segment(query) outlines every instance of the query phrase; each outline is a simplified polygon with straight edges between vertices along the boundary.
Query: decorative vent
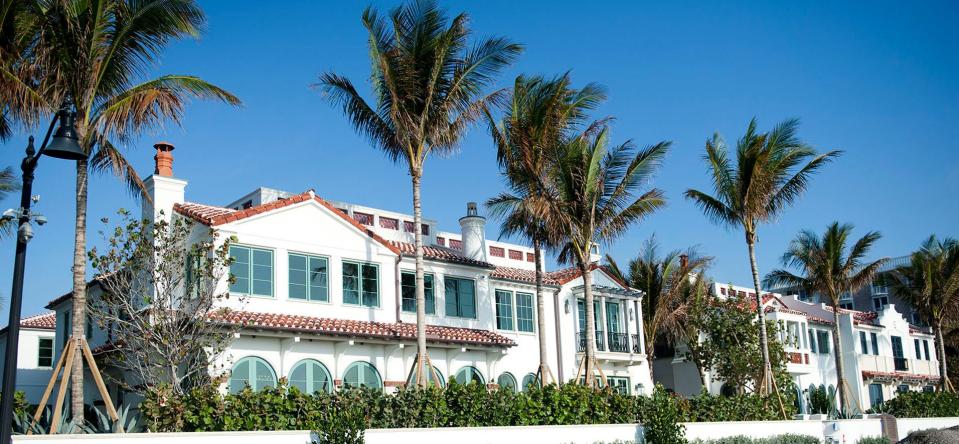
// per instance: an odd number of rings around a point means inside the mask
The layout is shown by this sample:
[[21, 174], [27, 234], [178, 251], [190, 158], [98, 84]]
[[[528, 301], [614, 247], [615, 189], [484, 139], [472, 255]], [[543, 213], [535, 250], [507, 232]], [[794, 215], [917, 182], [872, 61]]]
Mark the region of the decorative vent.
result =
[[385, 217], [379, 217], [379, 223], [380, 227], [388, 229], [397, 230], [399, 227], [399, 223], [398, 219]]
[[523, 252], [521, 251], [509, 249], [509, 258], [513, 260], [523, 260]]
[[371, 214], [358, 212], [354, 211], [353, 216], [354, 219], [361, 224], [369, 226], [372, 226], [374, 221], [374, 216]]
[[526, 253], [526, 258], [527, 262], [531, 262], [531, 263], [535, 262], [535, 254], [533, 253]]
[[446, 245], [445, 238], [443, 237], [439, 237], [439, 235], [436, 239], [437, 246], [438, 245], [444, 246]]
[[454, 239], [449, 239], [449, 248], [460, 250], [464, 249], [463, 248], [462, 243], [460, 240]]
[[491, 256], [498, 257], [505, 257], [505, 249], [500, 247], [490, 246], [489, 248], [489, 252]]

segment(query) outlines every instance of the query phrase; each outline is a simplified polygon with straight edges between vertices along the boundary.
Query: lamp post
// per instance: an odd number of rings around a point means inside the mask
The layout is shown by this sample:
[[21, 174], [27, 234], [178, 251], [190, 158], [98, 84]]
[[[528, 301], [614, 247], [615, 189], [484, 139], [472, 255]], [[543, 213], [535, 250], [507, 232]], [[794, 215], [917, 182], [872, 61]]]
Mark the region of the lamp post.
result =
[[[26, 155], [21, 164], [22, 174], [22, 181], [20, 207], [15, 210], [8, 210], [2, 217], [9, 220], [18, 219], [17, 239], [8, 328], [6, 340], [6, 353], [0, 397], [0, 444], [9, 444], [11, 440], [13, 415], [13, 401], [15, 389], [20, 317], [27, 244], [33, 236], [31, 221], [36, 221], [40, 226], [47, 221], [43, 216], [31, 212], [30, 206], [33, 201], [32, 188], [34, 173], [41, 155], [70, 160], [84, 160], [88, 156], [80, 146], [74, 126], [76, 115], [69, 103], [65, 101], [52, 120], [39, 151], [35, 153], [31, 135], [26, 151]], [[59, 125], [54, 133], [54, 127], [59, 120]], [[53, 133], [51, 144], [47, 145]]]

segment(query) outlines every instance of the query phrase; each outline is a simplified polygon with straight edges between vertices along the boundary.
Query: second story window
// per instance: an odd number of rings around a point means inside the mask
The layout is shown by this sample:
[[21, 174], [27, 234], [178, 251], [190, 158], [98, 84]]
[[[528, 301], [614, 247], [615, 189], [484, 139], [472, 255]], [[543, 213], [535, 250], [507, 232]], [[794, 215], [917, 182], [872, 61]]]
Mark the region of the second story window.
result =
[[[402, 274], [401, 286], [402, 296], [402, 311], [416, 313], [416, 293], [415, 272], [404, 271]], [[425, 310], [426, 314], [435, 315], [434, 278], [433, 274], [427, 273], [424, 276], [425, 304]]]
[[928, 361], [930, 360], [929, 343], [927, 340], [923, 340], [922, 343], [924, 352], [925, 360]]
[[470, 318], [476, 319], [475, 300], [475, 284], [473, 280], [453, 277], [446, 277], [445, 280], [446, 316]]
[[273, 251], [264, 249], [235, 245], [231, 245], [229, 251], [230, 256], [235, 260], [230, 266], [230, 274], [234, 277], [234, 282], [230, 284], [230, 292], [249, 295], [273, 297]]
[[343, 261], [343, 302], [346, 304], [360, 305], [370, 307], [379, 307], [378, 288], [378, 267], [374, 264]]
[[496, 325], [497, 329], [502, 330], [514, 330], [513, 302], [513, 292], [501, 290], [495, 290]]
[[816, 330], [817, 341], [818, 345], [818, 354], [830, 354], [830, 336], [828, 331], [820, 330]]
[[516, 293], [516, 307], [517, 329], [523, 332], [534, 332], [533, 309], [533, 295], [529, 293]]
[[288, 257], [289, 263], [289, 299], [328, 302], [328, 260], [323, 257], [301, 254], [290, 253]]
[[39, 338], [38, 343], [38, 358], [37, 367], [52, 367], [53, 361], [53, 338]]
[[870, 333], [872, 349], [872, 354], [874, 355], [878, 355], [878, 336], [875, 332], [871, 332], [873, 333]]
[[887, 296], [879, 296], [877, 297], [873, 297], [873, 299], [874, 309], [877, 311], [882, 310], [885, 306], [889, 304]]

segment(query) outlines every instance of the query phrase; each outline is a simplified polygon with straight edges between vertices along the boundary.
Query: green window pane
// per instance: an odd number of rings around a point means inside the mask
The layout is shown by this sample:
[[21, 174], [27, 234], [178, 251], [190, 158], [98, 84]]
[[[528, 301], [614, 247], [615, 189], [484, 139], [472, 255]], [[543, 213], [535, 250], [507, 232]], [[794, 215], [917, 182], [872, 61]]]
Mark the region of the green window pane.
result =
[[332, 388], [332, 383], [330, 375], [325, 366], [321, 363], [311, 359], [307, 359], [296, 364], [289, 377], [290, 385], [307, 394], [312, 394], [318, 392], [330, 392]]
[[313, 257], [309, 257], [309, 284], [310, 288], [309, 295], [310, 300], [317, 301], [328, 301], [328, 263], [325, 258]]
[[305, 256], [299, 255], [289, 254], [289, 269], [288, 273], [289, 283], [289, 298], [305, 300], [308, 299], [308, 290], [306, 284], [307, 277], [306, 264], [307, 260]]
[[482, 375], [476, 368], [471, 366], [461, 368], [456, 374], [455, 377], [456, 382], [463, 385], [470, 384], [470, 383], [485, 384], [485, 381]]
[[255, 372], [254, 379], [256, 383], [254, 389], [258, 391], [264, 388], [276, 386], [276, 381], [271, 367], [265, 362], [261, 360], [256, 360], [254, 366]]
[[356, 362], [350, 365], [344, 375], [343, 385], [347, 388], [354, 388], [365, 387], [378, 389], [382, 387], [382, 382], [377, 371], [370, 363], [362, 362]]
[[378, 292], [378, 269], [375, 265], [364, 264], [362, 267], [362, 302], [364, 306], [375, 307], [379, 305]]
[[616, 302], [606, 302], [607, 327], [607, 331], [611, 333], [620, 333], [620, 305]]
[[[401, 277], [401, 291], [402, 299], [401, 303], [403, 311], [416, 313], [415, 282], [415, 272], [402, 272]], [[433, 285], [434, 280], [432, 274], [424, 274], [424, 294], [426, 302], [426, 308], [425, 310], [427, 314], [435, 314], [435, 301]]]
[[534, 332], [533, 311], [533, 295], [528, 293], [516, 293], [517, 315], [517, 329], [524, 332]]
[[475, 306], [474, 282], [471, 280], [451, 277], [447, 277], [445, 286], [446, 292], [446, 311], [448, 316], [452, 316], [472, 318], [476, 318]]
[[522, 387], [521, 387], [523, 391], [527, 391], [531, 386], [539, 386], [538, 379], [534, 373], [528, 373], [523, 379], [522, 383]]
[[513, 330], [513, 324], [512, 293], [508, 291], [496, 290], [495, 292], [496, 306], [496, 315], [497, 329], [504, 330]]
[[445, 287], [446, 305], [445, 309], [447, 316], [459, 316], [458, 312], [457, 295], [457, 279], [448, 277], [445, 280]]
[[40, 338], [38, 345], [38, 367], [51, 367], [53, 362], [52, 363], [53, 353], [53, 339], [47, 338]]
[[435, 305], [434, 286], [434, 282], [433, 275], [427, 273], [424, 277], [424, 287], [426, 306], [425, 310], [427, 314], [435, 314]]
[[250, 290], [250, 254], [248, 248], [235, 246], [231, 246], [229, 252], [234, 261], [230, 266], [230, 274], [234, 277], [234, 282], [230, 284], [230, 291], [243, 294], [249, 294]]
[[354, 263], [344, 262], [343, 265], [343, 297], [344, 303], [353, 304], [359, 304], [359, 264]]
[[513, 392], [516, 392], [517, 386], [515, 377], [511, 374], [507, 372], [500, 375], [497, 379], [497, 384], [501, 387], [505, 388]]

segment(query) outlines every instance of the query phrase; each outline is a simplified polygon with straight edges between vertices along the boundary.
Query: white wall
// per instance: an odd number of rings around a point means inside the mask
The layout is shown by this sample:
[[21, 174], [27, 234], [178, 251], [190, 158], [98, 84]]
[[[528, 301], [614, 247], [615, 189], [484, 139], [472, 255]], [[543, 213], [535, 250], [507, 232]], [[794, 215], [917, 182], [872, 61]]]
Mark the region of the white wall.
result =
[[[21, 327], [19, 335], [18, 348], [16, 382], [16, 389], [24, 392], [28, 403], [38, 403], [52, 373], [52, 365], [56, 363], [57, 355], [53, 355], [51, 367], [42, 367], [38, 365], [39, 347], [40, 338], [54, 339], [56, 333], [52, 330], [25, 328]], [[5, 348], [6, 338], [4, 334], [0, 339], [0, 365], [7, 357]]]

